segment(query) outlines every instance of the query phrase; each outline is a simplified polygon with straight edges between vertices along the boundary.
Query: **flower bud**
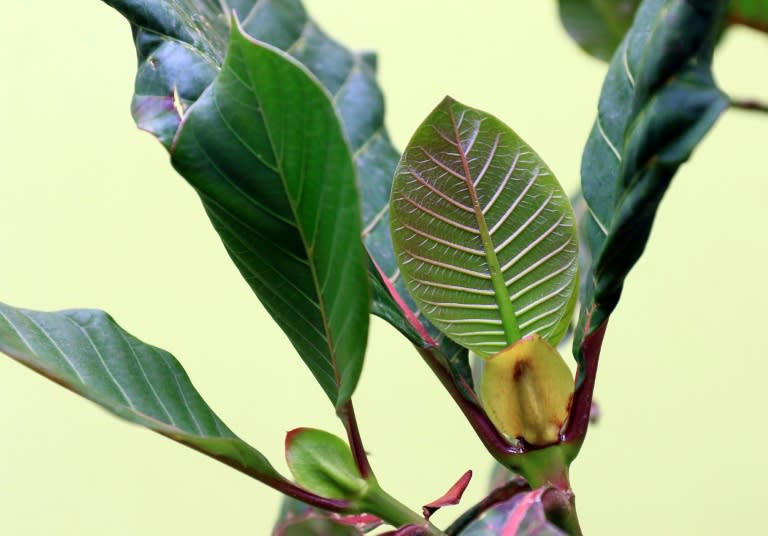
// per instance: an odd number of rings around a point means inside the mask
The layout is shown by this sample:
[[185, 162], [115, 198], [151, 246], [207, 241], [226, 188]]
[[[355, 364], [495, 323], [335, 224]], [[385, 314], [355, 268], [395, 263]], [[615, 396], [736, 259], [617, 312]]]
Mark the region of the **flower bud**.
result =
[[556, 349], [535, 333], [520, 340], [486, 360], [480, 391], [482, 402], [491, 420], [500, 431], [511, 437], [520, 438], [533, 445], [545, 445], [558, 442], [561, 427], [567, 418], [573, 394], [573, 380], [570, 370]]

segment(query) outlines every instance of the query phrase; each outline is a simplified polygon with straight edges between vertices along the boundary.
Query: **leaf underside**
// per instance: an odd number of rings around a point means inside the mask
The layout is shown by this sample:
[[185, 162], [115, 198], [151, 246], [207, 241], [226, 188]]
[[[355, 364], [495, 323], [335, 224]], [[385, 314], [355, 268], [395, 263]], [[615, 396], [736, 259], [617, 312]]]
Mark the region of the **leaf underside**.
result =
[[597, 330], [605, 321], [617, 304], [626, 275], [643, 252], [659, 204], [676, 171], [705, 135], [728, 104], [728, 99], [715, 85], [711, 70], [712, 56], [726, 2], [706, 0], [649, 0], [641, 6], [633, 26], [614, 55], [601, 93], [598, 115], [584, 151], [582, 162], [582, 188], [587, 207], [585, 226], [586, 244], [595, 260], [582, 292], [582, 310], [573, 348], [579, 360], [581, 355], [579, 347], [584, 336]]
[[49, 313], [16, 308], [0, 303], [0, 351], [55, 382], [88, 399], [122, 419], [147, 428], [204, 453], [257, 478], [282, 479], [262, 455], [240, 439], [217, 417], [195, 389], [186, 373], [175, 358], [167, 352], [144, 343], [129, 334], [104, 312], [95, 310], [71, 310]]
[[400, 266], [410, 293], [428, 319], [451, 338], [481, 356], [493, 355], [526, 334], [538, 333], [555, 344], [561, 338], [569, 322], [575, 291], [577, 240], [572, 209], [561, 187], [539, 156], [509, 128], [493, 116], [446, 98], [417, 130], [406, 149], [396, 171], [391, 200], [393, 238]]

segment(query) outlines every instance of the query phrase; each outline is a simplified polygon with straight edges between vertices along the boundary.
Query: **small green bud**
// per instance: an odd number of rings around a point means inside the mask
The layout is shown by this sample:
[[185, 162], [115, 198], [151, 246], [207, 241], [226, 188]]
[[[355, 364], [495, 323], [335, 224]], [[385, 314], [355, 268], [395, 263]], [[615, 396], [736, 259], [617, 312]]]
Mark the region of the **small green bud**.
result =
[[559, 353], [539, 335], [534, 334], [520, 340], [486, 360], [480, 391], [482, 402], [491, 420], [499, 430], [510, 437], [521, 438], [533, 445], [546, 445], [558, 442], [561, 428], [568, 416], [574, 389], [571, 372]]

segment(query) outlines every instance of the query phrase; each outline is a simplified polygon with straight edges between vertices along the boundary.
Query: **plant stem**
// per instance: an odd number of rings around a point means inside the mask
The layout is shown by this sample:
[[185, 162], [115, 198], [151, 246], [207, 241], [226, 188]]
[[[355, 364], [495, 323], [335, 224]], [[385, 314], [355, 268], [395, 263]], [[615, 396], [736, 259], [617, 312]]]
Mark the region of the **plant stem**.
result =
[[757, 100], [751, 99], [730, 99], [730, 106], [734, 108], [751, 111], [756, 111], [764, 113], [768, 113], [768, 103], [761, 102]]
[[401, 527], [405, 525], [414, 525], [423, 528], [426, 534], [430, 536], [447, 536], [431, 523], [418, 514], [384, 491], [374, 479], [361, 504], [364, 511], [377, 516], [389, 524], [395, 527]]
[[471, 523], [481, 516], [484, 512], [496, 505], [506, 501], [519, 493], [530, 489], [530, 487], [523, 477], [517, 476], [510, 481], [503, 485], [496, 488], [486, 497], [466, 511], [449, 526], [445, 531], [447, 536], [453, 536], [457, 535]]
[[592, 400], [597, 371], [600, 352], [607, 324], [607, 320], [595, 330], [585, 337], [579, 349], [582, 359], [582, 363], [577, 371], [577, 383], [568, 422], [562, 438], [563, 442], [572, 444], [577, 447], [573, 455], [577, 454], [578, 448], [585, 438], [590, 419], [592, 407]]
[[552, 488], [544, 493], [542, 497], [542, 503], [547, 519], [555, 525], [562, 529], [571, 536], [582, 536], [582, 533], [576, 512], [575, 503], [575, 495], [569, 490], [560, 490]]
[[350, 398], [338, 411], [338, 415], [342, 422], [346, 430], [350, 447], [357, 467], [362, 477], [366, 479], [373, 475], [362, 441], [356, 419], [353, 404]]

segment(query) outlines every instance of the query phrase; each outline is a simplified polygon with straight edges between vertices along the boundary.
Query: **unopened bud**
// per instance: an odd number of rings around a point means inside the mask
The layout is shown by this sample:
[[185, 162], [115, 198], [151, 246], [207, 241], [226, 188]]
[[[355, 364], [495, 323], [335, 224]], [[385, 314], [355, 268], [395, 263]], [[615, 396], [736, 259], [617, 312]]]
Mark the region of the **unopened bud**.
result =
[[483, 404], [490, 418], [499, 430], [510, 437], [521, 438], [533, 445], [547, 445], [558, 441], [560, 430], [567, 418], [573, 394], [573, 380], [570, 370], [556, 349], [535, 333], [520, 340], [486, 360], [480, 391]]

